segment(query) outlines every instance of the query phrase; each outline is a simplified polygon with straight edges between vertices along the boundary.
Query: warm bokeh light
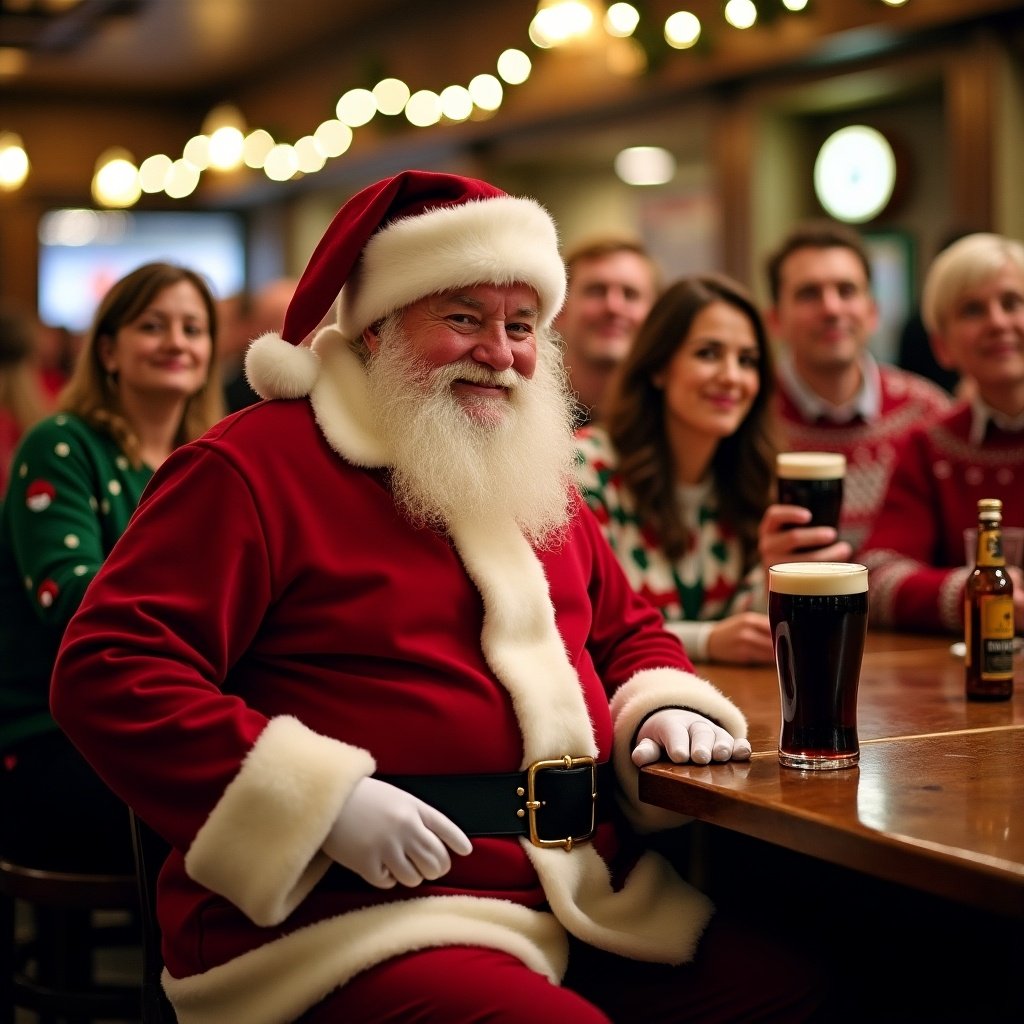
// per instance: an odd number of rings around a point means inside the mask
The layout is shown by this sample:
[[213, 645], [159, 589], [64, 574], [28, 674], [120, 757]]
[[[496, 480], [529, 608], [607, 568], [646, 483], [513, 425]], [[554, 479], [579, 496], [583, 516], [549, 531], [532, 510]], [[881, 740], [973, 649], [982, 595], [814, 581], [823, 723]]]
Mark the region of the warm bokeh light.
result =
[[583, 0], [541, 0], [536, 13], [529, 26], [529, 37], [534, 44], [542, 48], [556, 47], [587, 36], [593, 29], [595, 22], [595, 14], [591, 5]]
[[468, 89], [474, 104], [483, 110], [492, 111], [496, 110], [500, 107], [503, 100], [504, 91], [500, 81], [495, 76], [488, 74], [481, 74], [473, 78], [469, 84]]
[[226, 125], [216, 129], [209, 139], [209, 163], [214, 169], [224, 171], [235, 169], [241, 165], [244, 137], [240, 129], [231, 125]]
[[728, 0], [724, 9], [724, 17], [729, 24], [738, 29], [746, 29], [752, 27], [757, 19], [757, 10], [752, 0]]
[[266, 158], [275, 145], [275, 141], [269, 132], [264, 129], [260, 128], [248, 133], [243, 144], [243, 162], [250, 168], [258, 170], [263, 168]]
[[464, 86], [453, 85], [444, 88], [440, 94], [439, 98], [442, 115], [446, 118], [453, 121], [464, 121], [471, 115], [473, 108], [473, 100], [468, 90]]
[[204, 135], [197, 135], [188, 140], [183, 149], [182, 156], [184, 160], [200, 171], [205, 170], [210, 164], [210, 139]]
[[185, 160], [181, 159], [175, 161], [172, 165], [165, 184], [165, 193], [171, 198], [185, 198], [193, 193], [198, 186], [200, 175], [199, 170]]
[[405, 116], [411, 124], [417, 127], [426, 127], [436, 124], [442, 116], [440, 98], [437, 94], [429, 90], [419, 90], [410, 97], [405, 109]]
[[612, 36], [624, 38], [633, 34], [639, 22], [640, 16], [636, 8], [627, 3], [618, 2], [611, 5], [606, 12], [604, 19], [605, 31]]
[[694, 46], [700, 37], [701, 29], [701, 24], [698, 18], [692, 13], [688, 11], [680, 11], [669, 16], [664, 25], [664, 36], [669, 45], [677, 49], [686, 49]]
[[296, 141], [294, 148], [297, 169], [305, 174], [315, 173], [321, 170], [325, 164], [326, 158], [319, 148], [313, 136], [305, 136]]
[[13, 132], [2, 132], [0, 136], [0, 191], [10, 192], [19, 189], [24, 183], [27, 178], [30, 168], [30, 162], [20, 136]]
[[172, 166], [172, 162], [169, 156], [165, 154], [154, 154], [144, 160], [139, 167], [139, 180], [142, 191], [150, 194], [164, 191]]
[[496, 65], [498, 73], [505, 82], [512, 85], [520, 85], [528, 79], [532, 71], [532, 63], [528, 55], [518, 49], [511, 48], [504, 51], [499, 57]]
[[330, 119], [318, 126], [313, 137], [321, 153], [327, 158], [335, 158], [346, 152], [350, 147], [354, 137], [351, 128], [336, 119]]
[[803, 11], [807, 6], [808, 0], [782, 0], [783, 5], [788, 11], [795, 12]]
[[92, 184], [92, 195], [97, 204], [105, 207], [124, 208], [134, 205], [141, 196], [141, 188], [138, 170], [130, 153], [117, 146], [103, 153], [98, 160]]
[[350, 89], [337, 100], [336, 111], [338, 119], [350, 127], [355, 128], [366, 124], [374, 117], [377, 111], [377, 104], [373, 93], [369, 90], [362, 88]]
[[380, 113], [391, 116], [395, 116], [401, 114], [411, 95], [411, 90], [405, 82], [395, 78], [386, 78], [377, 83], [372, 91], [376, 106]]
[[674, 156], [664, 148], [648, 146], [636, 146], [622, 150], [615, 158], [614, 165], [617, 176], [627, 184], [638, 186], [648, 186], [664, 184], [672, 180], [676, 171], [676, 161]]
[[263, 170], [268, 178], [275, 181], [286, 181], [293, 177], [298, 169], [298, 163], [294, 149], [291, 145], [280, 143], [272, 148], [265, 161]]

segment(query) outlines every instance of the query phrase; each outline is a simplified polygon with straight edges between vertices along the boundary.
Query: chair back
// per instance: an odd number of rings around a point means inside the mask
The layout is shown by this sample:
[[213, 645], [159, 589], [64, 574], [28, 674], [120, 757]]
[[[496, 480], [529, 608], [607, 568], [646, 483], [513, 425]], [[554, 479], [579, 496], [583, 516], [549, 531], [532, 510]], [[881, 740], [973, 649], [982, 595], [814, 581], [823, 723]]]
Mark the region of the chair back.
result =
[[[95, 971], [95, 954], [102, 950], [138, 948], [137, 913], [138, 895], [135, 879], [129, 874], [108, 874], [50, 870], [18, 863], [0, 856], [0, 1023], [13, 1024], [16, 1010], [31, 1010], [43, 1019], [130, 1019], [138, 1013], [140, 990], [138, 983], [100, 980]], [[19, 903], [31, 917], [31, 932], [25, 933], [18, 926]], [[105, 922], [99, 912], [116, 912]]]
[[161, 946], [161, 935], [156, 912], [156, 880], [170, 850], [170, 845], [157, 833], [132, 811], [129, 811], [139, 897], [143, 947], [142, 1024], [177, 1024], [177, 1017], [162, 987], [163, 960]]

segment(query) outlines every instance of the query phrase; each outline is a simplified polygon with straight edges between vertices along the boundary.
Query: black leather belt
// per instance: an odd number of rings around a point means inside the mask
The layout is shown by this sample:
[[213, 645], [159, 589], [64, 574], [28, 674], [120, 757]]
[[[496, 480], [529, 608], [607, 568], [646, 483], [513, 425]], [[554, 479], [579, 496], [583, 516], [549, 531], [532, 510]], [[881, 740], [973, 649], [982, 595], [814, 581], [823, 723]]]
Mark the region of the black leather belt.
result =
[[524, 772], [466, 775], [381, 775], [381, 780], [409, 792], [448, 816], [469, 836], [528, 836], [533, 844], [540, 847], [561, 846], [568, 850], [592, 837], [596, 826], [599, 793], [603, 802], [612, 794], [614, 779], [610, 762], [597, 765], [592, 757], [565, 757], [534, 762]]

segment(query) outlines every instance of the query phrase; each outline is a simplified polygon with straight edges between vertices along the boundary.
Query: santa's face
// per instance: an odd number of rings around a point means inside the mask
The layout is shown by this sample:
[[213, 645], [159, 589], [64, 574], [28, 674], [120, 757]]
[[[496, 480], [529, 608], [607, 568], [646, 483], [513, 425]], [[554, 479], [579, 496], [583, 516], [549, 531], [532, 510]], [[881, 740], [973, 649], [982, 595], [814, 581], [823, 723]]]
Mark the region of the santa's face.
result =
[[[451, 394], [469, 418], [484, 425], [504, 422], [516, 379], [532, 379], [537, 366], [537, 347], [538, 295], [532, 287], [521, 284], [507, 285], [477, 285], [425, 297], [407, 307], [399, 314], [398, 323], [407, 341], [408, 355], [428, 372], [454, 366], [460, 367], [448, 384]], [[379, 334], [369, 330], [364, 336], [371, 353], [377, 353], [380, 342]], [[409, 381], [414, 388], [424, 381]]]
[[367, 368], [367, 379], [377, 432], [392, 454], [392, 484], [397, 502], [412, 518], [444, 528], [463, 518], [512, 517], [532, 540], [540, 541], [565, 523], [575, 452], [572, 430], [572, 401], [557, 348], [548, 331], [538, 340], [534, 333], [536, 314], [517, 317], [508, 310], [522, 310], [531, 290], [486, 287], [463, 290], [458, 296], [433, 297], [379, 324]]

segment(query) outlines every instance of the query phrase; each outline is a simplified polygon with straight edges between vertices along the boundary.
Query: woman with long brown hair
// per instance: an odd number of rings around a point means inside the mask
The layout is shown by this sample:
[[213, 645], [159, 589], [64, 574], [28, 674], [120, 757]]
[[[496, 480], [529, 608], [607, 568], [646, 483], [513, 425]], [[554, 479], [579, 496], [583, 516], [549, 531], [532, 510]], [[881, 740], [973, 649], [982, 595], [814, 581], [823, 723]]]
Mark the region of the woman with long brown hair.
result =
[[217, 321], [214, 298], [206, 281], [192, 270], [166, 263], [147, 263], [114, 284], [101, 301], [70, 378], [57, 400], [58, 411], [25, 434], [13, 458], [10, 483], [0, 516], [0, 736], [0, 846], [5, 854], [42, 868], [132, 868], [125, 807], [111, 795], [57, 727], [49, 712], [49, 679], [63, 632], [87, 587], [126, 526], [152, 474], [174, 448], [201, 435], [223, 415], [222, 394], [215, 367]]
[[611, 388], [603, 427], [586, 427], [578, 432], [578, 483], [635, 588], [659, 607], [669, 629], [679, 636], [694, 661], [771, 662], [773, 654], [766, 610], [765, 575], [757, 536], [764, 512], [773, 500], [775, 435], [772, 407], [775, 386], [769, 339], [754, 300], [741, 285], [722, 274], [702, 274], [679, 279], [664, 291], [645, 320]]

